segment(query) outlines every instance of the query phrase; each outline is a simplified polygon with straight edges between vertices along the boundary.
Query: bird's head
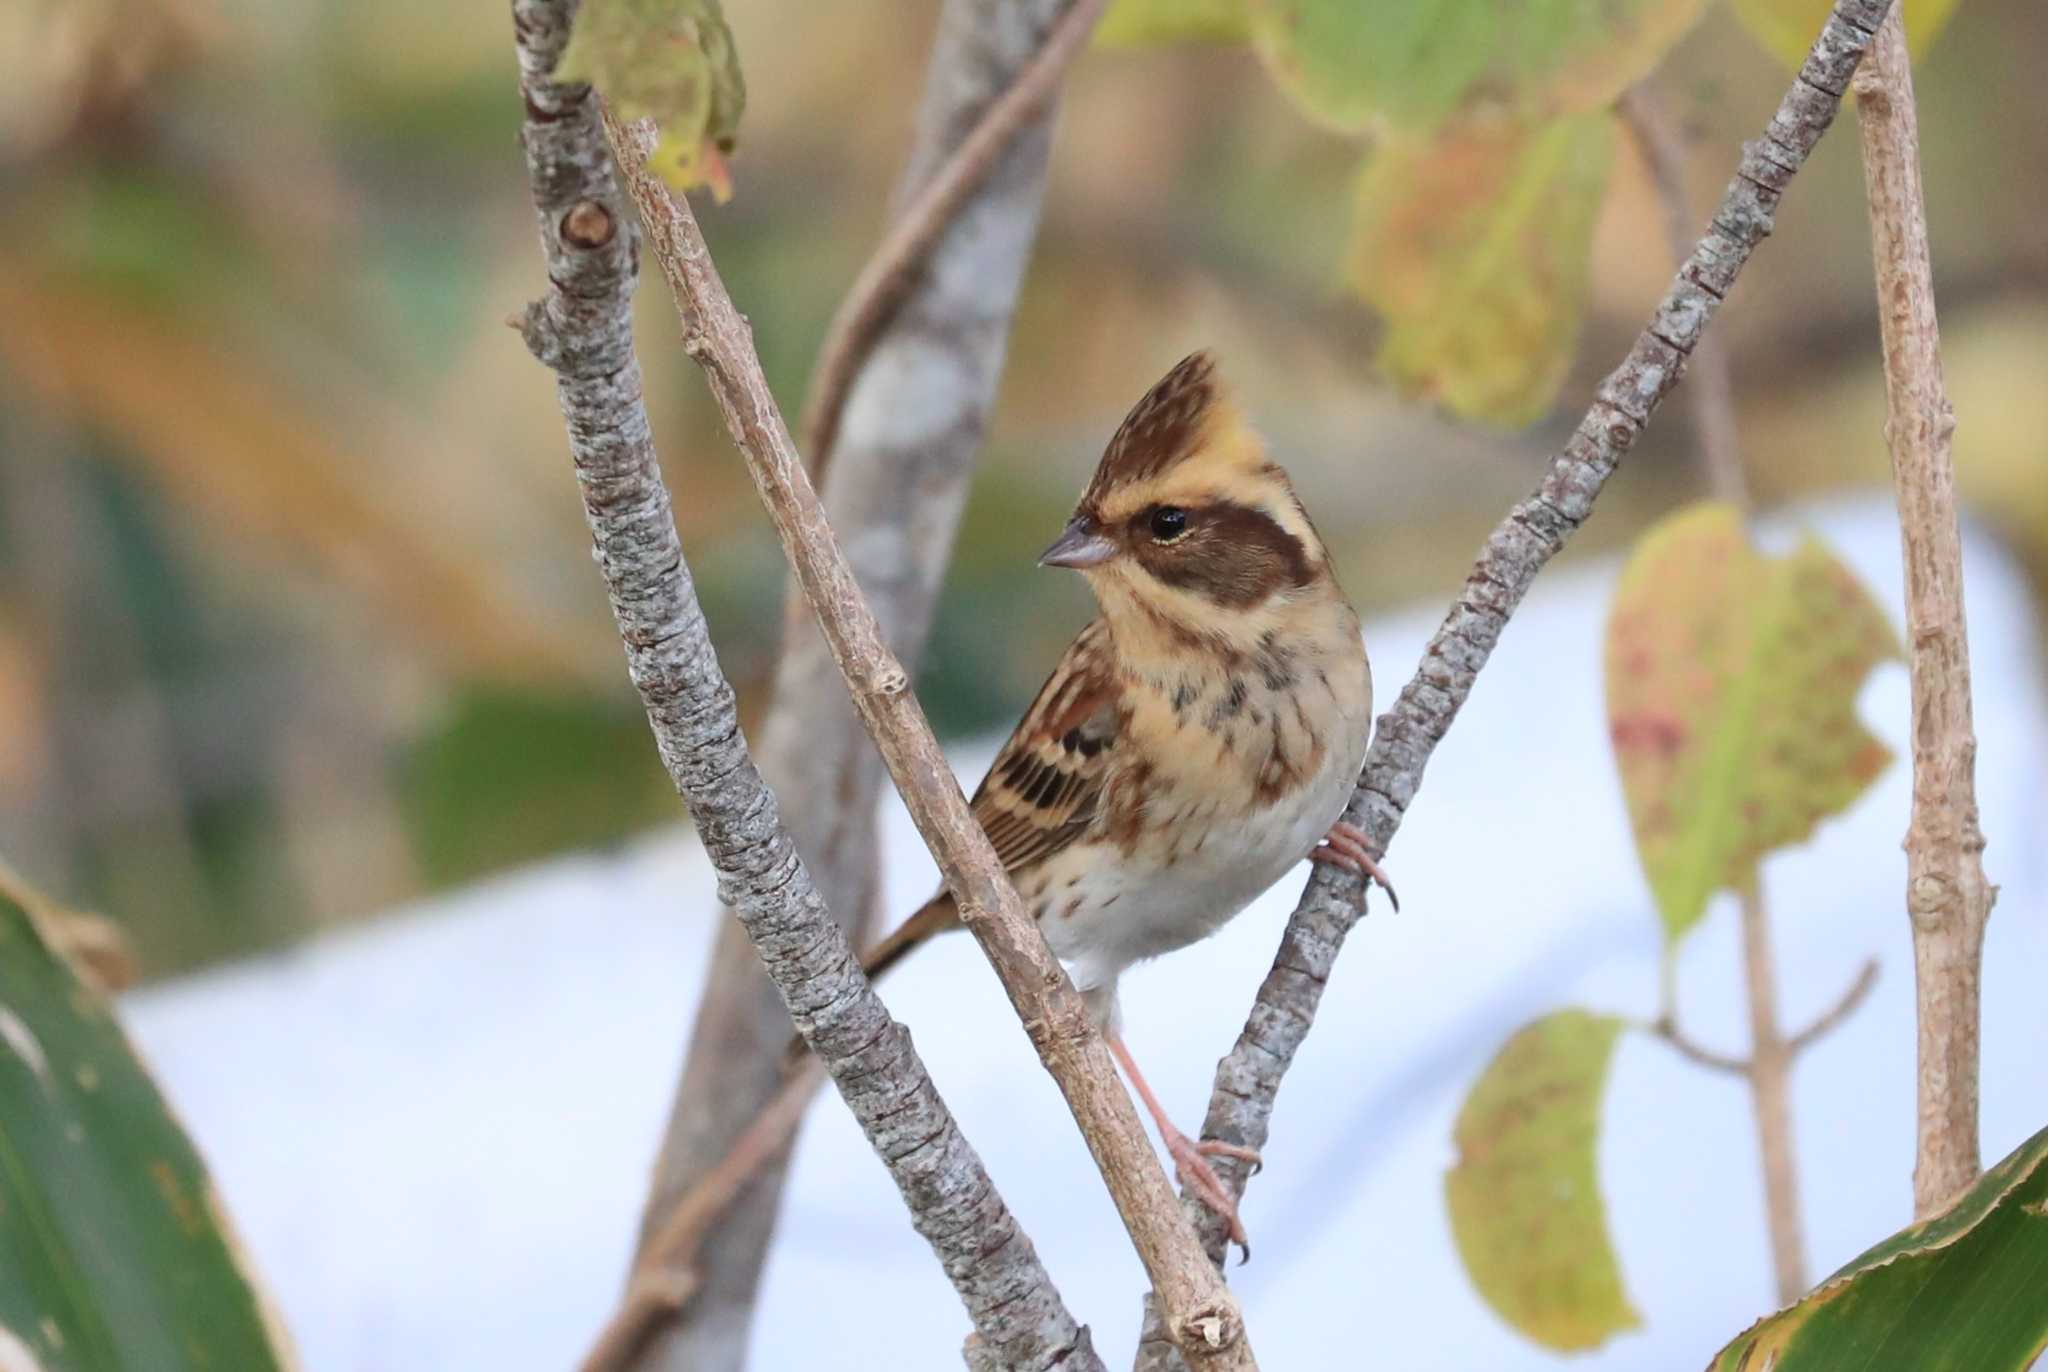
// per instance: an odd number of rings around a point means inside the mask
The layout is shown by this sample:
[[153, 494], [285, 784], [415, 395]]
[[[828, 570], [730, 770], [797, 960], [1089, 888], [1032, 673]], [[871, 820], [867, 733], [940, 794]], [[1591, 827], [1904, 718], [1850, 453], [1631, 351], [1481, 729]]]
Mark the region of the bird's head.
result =
[[1168, 634], [1189, 632], [1230, 643], [1253, 643], [1284, 616], [1288, 608], [1333, 587], [1326, 552], [1283, 470], [1269, 458], [1264, 443], [1223, 389], [1212, 356], [1200, 351], [1179, 363], [1138, 402], [1114, 434], [1066, 529], [1041, 557], [1041, 564], [1081, 570], [1120, 638], [1147, 623]]

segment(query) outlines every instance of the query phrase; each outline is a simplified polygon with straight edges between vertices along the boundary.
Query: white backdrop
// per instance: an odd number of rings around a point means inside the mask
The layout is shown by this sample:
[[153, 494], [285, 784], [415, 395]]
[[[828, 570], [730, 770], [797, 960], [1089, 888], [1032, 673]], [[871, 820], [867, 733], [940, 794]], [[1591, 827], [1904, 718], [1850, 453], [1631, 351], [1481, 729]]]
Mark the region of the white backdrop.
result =
[[[308, 1372], [560, 1369], [572, 1363], [615, 1299], [718, 913], [702, 853], [680, 831], [501, 878], [297, 951], [127, 997], [125, 1017], [196, 1136], [301, 1346]], [[1598, 661], [1613, 563], [1590, 564], [1542, 579], [1436, 760], [1389, 858], [1405, 912], [1376, 907], [1350, 939], [1313, 1034], [1282, 1091], [1266, 1168], [1246, 1198], [1253, 1262], [1231, 1270], [1263, 1365], [1276, 1371], [1357, 1366], [1410, 1369], [1538, 1369], [1563, 1362], [1518, 1340], [1471, 1292], [1452, 1249], [1440, 1189], [1460, 1097], [1504, 1037], [1533, 1016], [1572, 1003], [1647, 1017], [1653, 1010], [1659, 940], [1605, 742]], [[1913, 1041], [1909, 942], [1902, 904], [1907, 777], [1901, 760], [1850, 814], [1765, 868], [1787, 1025], [1805, 1023], [1875, 954], [1883, 975], [1869, 1004], [1797, 1068], [1794, 1105], [1806, 1230], [1815, 1279], [1910, 1218]], [[1693, 1367], [1769, 1305], [1771, 1289], [1752, 1122], [1743, 1086], [1631, 1037], [1617, 1058], [1600, 1164], [1626, 1283], [1645, 1327], [1572, 1364], [1589, 1370]], [[970, 940], [946, 939], [902, 970], [886, 990], [968, 1133], [1112, 1368], [1130, 1355], [1142, 1276], [1070, 1121]], [[1973, 530], [1968, 582], [1988, 870], [2003, 890], [1990, 930], [1985, 990], [1984, 1143], [1990, 1161], [2048, 1122], [2047, 722], [2030, 608], [2019, 572]], [[755, 1369], [955, 1369], [968, 1322], [847, 1113], [828, 1095], [809, 1117], [758, 1316]], [[1291, 876], [1216, 940], [1132, 973], [1124, 991], [1128, 1039], [1185, 1128], [1199, 1124], [1214, 1063], [1233, 1040], [1301, 881]], [[1734, 1052], [1745, 1045], [1735, 918], [1724, 897], [1685, 949], [1680, 994], [1696, 1036]], [[1897, 535], [1883, 504], [1863, 503], [1809, 515], [1890, 607], [1899, 605]], [[1440, 605], [1372, 624], [1367, 638], [1383, 692], [1406, 679]], [[929, 893], [934, 872], [899, 806], [886, 818], [891, 901], [905, 911]], [[1897, 750], [1906, 733], [1906, 676], [1887, 665], [1866, 688], [1863, 714]], [[959, 761], [975, 776], [997, 740]]]

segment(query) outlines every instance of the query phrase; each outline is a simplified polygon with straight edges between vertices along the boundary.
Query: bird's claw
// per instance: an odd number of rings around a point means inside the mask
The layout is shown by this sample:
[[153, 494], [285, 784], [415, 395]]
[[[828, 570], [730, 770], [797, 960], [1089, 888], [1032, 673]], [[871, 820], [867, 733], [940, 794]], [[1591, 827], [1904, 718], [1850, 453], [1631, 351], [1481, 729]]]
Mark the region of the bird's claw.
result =
[[1192, 1141], [1177, 1132], [1165, 1140], [1167, 1149], [1175, 1164], [1176, 1173], [1184, 1186], [1191, 1190], [1227, 1224], [1229, 1240], [1243, 1249], [1245, 1262], [1249, 1257], [1248, 1237], [1234, 1199], [1206, 1155], [1237, 1157], [1253, 1163], [1255, 1169], [1260, 1163], [1258, 1154], [1252, 1150], [1214, 1140]]
[[1322, 843], [1309, 854], [1310, 861], [1343, 868], [1380, 885], [1385, 891], [1394, 910], [1398, 913], [1400, 904], [1396, 891], [1382, 868], [1372, 857], [1367, 847], [1368, 836], [1355, 826], [1341, 821], [1332, 826]]

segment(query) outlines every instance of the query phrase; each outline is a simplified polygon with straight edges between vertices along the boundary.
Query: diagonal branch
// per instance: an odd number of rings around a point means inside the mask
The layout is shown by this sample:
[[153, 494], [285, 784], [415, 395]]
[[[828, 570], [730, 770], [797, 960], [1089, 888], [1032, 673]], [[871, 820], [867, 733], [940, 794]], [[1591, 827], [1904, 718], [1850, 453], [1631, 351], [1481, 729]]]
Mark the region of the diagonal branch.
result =
[[1960, 540], [1951, 449], [1955, 420], [1943, 384], [1910, 64], [1900, 19], [1895, 13], [1878, 34], [1871, 63], [1855, 82], [1873, 244], [1888, 403], [1886, 429], [1901, 524], [1909, 653], [1913, 782], [1911, 815], [1904, 845], [1908, 860], [1907, 904], [1914, 942], [1918, 1031], [1916, 1211], [1922, 1218], [1940, 1210], [1979, 1174], [1978, 1085], [1982, 946], [1995, 891], [1984, 871], [1974, 772], [1976, 754]]
[[[1767, 236], [1780, 197], [1830, 123], [1889, 0], [1836, 0], [1825, 26], [1762, 138], [1748, 145], [1711, 222], [1625, 359], [1603, 382], [1592, 405], [1534, 493], [1514, 507], [1488, 538], [1461, 594], [1430, 642], [1416, 673], [1378, 724], [1360, 783], [1343, 818], [1365, 830], [1373, 857], [1383, 857], [1421, 783], [1428, 758], [1445, 735], [1534, 577], [1590, 515], [1595, 498], [1678, 375], [1754, 248]], [[1219, 1064], [1203, 1136], [1259, 1150], [1266, 1144], [1277, 1087], [1307, 1034], [1342, 941], [1364, 912], [1364, 887], [1355, 875], [1319, 866], [1307, 885], [1237, 1043]], [[1182, 1198], [1213, 1260], [1222, 1261], [1226, 1237], [1223, 1227], [1198, 1199]], [[1137, 1365], [1141, 1372], [1160, 1372], [1174, 1364], [1149, 1315]], [[1243, 1194], [1246, 1165], [1224, 1157], [1216, 1167], [1234, 1193]]]
[[[865, 353], [840, 424], [825, 508], [890, 645], [913, 672], [920, 658], [1002, 367], [1003, 354], [1043, 201], [1051, 138], [1051, 113], [1026, 120], [956, 208]], [[783, 817], [828, 903], [859, 944], [874, 921], [880, 893], [876, 804], [886, 774], [847, 695], [830, 652], [792, 588], [767, 712], [756, 739], [760, 768], [784, 802]], [[735, 1140], [782, 1086], [780, 1057], [790, 1033], [789, 1020], [738, 922], [723, 921], [645, 1206], [641, 1245], [648, 1251], [673, 1213], [716, 1177]], [[917, 110], [915, 137], [892, 202], [911, 211], [1028, 69], [1059, 21], [1066, 0], [942, 0]], [[662, 1331], [635, 1362], [636, 1372], [684, 1372], [745, 1362], [756, 1299], [787, 1172], [788, 1150], [777, 1149], [702, 1235], [696, 1264], [704, 1283], [683, 1315]]]
[[1087, 1012], [1009, 882], [935, 741], [901, 665], [886, 644], [821, 509], [759, 364], [749, 329], [724, 288], [688, 204], [645, 169], [653, 129], [643, 124], [611, 132], [656, 257], [675, 294], [686, 350], [701, 366], [783, 543], [784, 549], [864, 720], [971, 931], [999, 976], [1039, 1055], [1066, 1097], [1164, 1307], [1167, 1328], [1193, 1368], [1255, 1368], [1237, 1307], [1185, 1218]]
[[554, 371], [586, 514], [626, 656], [664, 763], [693, 817], [720, 884], [797, 1022], [904, 1195], [916, 1226], [938, 1254], [984, 1340], [1013, 1368], [1099, 1368], [1088, 1342], [925, 1073], [906, 1034], [876, 997], [792, 844], [738, 727], [734, 695], [718, 665], [683, 554], [654, 450], [633, 343], [631, 305], [638, 267], [638, 237], [619, 193], [592, 94], [586, 86], [554, 84], [549, 77], [566, 41], [575, 0], [514, 0], [512, 8], [526, 114], [523, 136], [551, 286], [518, 323], [531, 350]]
[[1030, 60], [986, 111], [937, 173], [917, 192], [862, 270], [828, 326], [799, 420], [799, 451], [811, 454], [813, 484], [822, 489], [848, 395], [877, 338], [896, 310], [939, 239], [1021, 131], [1049, 105], [1069, 65], [1086, 44], [1107, 0], [1073, 0]]

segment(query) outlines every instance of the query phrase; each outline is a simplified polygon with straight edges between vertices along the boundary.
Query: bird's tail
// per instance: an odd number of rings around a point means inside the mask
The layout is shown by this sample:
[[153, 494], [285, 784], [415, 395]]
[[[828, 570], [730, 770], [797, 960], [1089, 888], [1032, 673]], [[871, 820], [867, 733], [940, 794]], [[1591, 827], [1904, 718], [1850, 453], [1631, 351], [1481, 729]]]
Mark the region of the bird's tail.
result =
[[[950, 893], [942, 891], [915, 912], [893, 931], [869, 949], [861, 958], [861, 967], [871, 981], [878, 979], [914, 950], [935, 936], [961, 926], [957, 905]], [[785, 1064], [791, 1066], [801, 1061], [809, 1049], [800, 1037], [795, 1037], [785, 1052]]]

